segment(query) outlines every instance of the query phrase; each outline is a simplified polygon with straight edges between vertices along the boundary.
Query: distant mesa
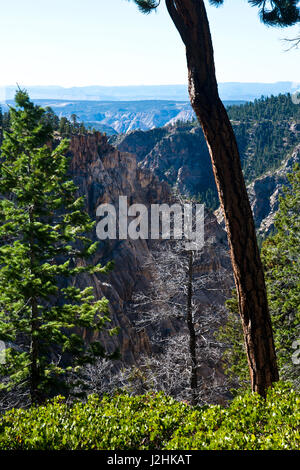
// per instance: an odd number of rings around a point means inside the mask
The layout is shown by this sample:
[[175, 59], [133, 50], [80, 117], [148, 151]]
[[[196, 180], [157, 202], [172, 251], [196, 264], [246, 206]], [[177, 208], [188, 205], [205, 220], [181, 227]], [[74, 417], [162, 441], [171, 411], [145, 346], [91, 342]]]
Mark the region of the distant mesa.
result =
[[[186, 85], [158, 85], [156, 86], [126, 86], [114, 87], [94, 86], [65, 88], [57, 86], [46, 87], [42, 86], [33, 86], [26, 87], [32, 99], [38, 104], [44, 107], [50, 106], [59, 117], [63, 116], [70, 118], [72, 114], [76, 114], [79, 121], [84, 122], [86, 126], [111, 135], [118, 133], [127, 133], [135, 129], [147, 130], [181, 121], [188, 121], [194, 118], [194, 113], [189, 103]], [[295, 91], [293, 82], [261, 83], [250, 83], [228, 82], [219, 84], [220, 95], [225, 105], [238, 104], [253, 100], [262, 96], [276, 95]], [[0, 95], [3, 102], [2, 106], [4, 110], [13, 102], [15, 91], [15, 86], [2, 88]]]
[[[92, 86], [74, 87], [66, 88], [58, 86], [24, 86], [29, 93], [32, 99], [76, 100], [103, 101], [124, 101], [147, 100], [157, 100], [188, 101], [188, 96], [187, 85], [183, 84], [179, 85], [163, 85], [117, 86]], [[295, 91], [295, 82], [288, 82], [262, 83], [247, 82], [249, 83], [235, 82], [229, 82], [219, 83], [219, 90], [222, 100], [237, 100], [248, 101], [262, 96], [276, 95], [280, 93], [286, 93]], [[16, 86], [6, 86], [1, 93], [1, 99], [9, 100], [14, 98]]]

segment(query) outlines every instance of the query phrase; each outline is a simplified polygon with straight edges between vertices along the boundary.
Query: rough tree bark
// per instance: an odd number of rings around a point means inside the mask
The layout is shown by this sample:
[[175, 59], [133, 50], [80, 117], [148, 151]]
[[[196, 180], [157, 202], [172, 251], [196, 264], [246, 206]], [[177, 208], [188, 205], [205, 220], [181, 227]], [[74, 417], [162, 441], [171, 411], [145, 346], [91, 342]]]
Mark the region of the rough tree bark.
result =
[[242, 321], [245, 344], [250, 372], [252, 390], [264, 397], [269, 386], [279, 379], [270, 317], [268, 306], [264, 276], [257, 243], [254, 222], [242, 172], [239, 153], [234, 133], [226, 111], [219, 97], [215, 71], [213, 48], [207, 15], [203, 0], [166, 0], [167, 9], [186, 47], [190, 101], [204, 132], [212, 163], [214, 175], [227, 230], [234, 276], [238, 295], [240, 316]]

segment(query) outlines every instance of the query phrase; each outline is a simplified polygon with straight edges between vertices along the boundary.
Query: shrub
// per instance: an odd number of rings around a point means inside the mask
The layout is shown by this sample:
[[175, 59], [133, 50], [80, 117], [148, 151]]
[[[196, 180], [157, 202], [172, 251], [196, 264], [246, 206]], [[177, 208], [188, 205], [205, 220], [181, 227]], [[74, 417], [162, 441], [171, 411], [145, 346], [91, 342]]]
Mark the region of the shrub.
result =
[[161, 393], [133, 397], [123, 394], [105, 397], [101, 399], [95, 395], [90, 396], [86, 402], [78, 402], [72, 405], [67, 405], [62, 397], [58, 397], [45, 405], [28, 409], [13, 409], [2, 416], [0, 420], [0, 450], [60, 450], [95, 449], [99, 450], [194, 449], [248, 449], [296, 449], [299, 444], [299, 396], [285, 384], [277, 384], [268, 394], [266, 401], [256, 394], [249, 393], [235, 398], [229, 407], [225, 408], [220, 406], [192, 407], [185, 403], [177, 401]]

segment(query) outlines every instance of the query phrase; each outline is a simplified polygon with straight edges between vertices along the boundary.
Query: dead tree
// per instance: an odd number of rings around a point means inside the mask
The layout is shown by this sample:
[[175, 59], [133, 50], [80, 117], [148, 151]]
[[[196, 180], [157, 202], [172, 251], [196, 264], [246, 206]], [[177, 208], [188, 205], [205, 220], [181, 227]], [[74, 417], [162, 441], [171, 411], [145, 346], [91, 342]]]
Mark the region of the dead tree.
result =
[[[147, 262], [148, 266], [153, 273], [153, 278], [147, 291], [136, 293], [130, 306], [130, 317], [137, 329], [146, 329], [154, 347], [155, 354], [151, 358], [142, 357], [138, 369], [144, 371], [142, 375], [137, 374], [137, 369], [134, 368], [136, 376], [140, 379], [145, 376], [150, 384], [167, 383], [168, 393], [188, 399], [193, 404], [204, 400], [203, 389], [205, 380], [201, 377], [200, 370], [205, 368], [204, 364], [210, 361], [210, 355], [214, 357], [214, 366], [221, 361], [221, 345], [213, 338], [213, 334], [226, 314], [222, 302], [214, 303], [213, 297], [223, 291], [226, 298], [224, 280], [229, 275], [226, 271], [206, 273], [201, 272], [203, 252], [185, 251], [183, 242], [171, 240], [156, 243]], [[208, 302], [199, 302], [199, 298], [204, 297], [204, 293], [209, 294]], [[181, 386], [174, 387], [175, 376]], [[170, 334], [166, 336], [166, 329], [169, 325]], [[161, 368], [157, 367], [160, 362]], [[178, 389], [183, 386], [183, 390]]]

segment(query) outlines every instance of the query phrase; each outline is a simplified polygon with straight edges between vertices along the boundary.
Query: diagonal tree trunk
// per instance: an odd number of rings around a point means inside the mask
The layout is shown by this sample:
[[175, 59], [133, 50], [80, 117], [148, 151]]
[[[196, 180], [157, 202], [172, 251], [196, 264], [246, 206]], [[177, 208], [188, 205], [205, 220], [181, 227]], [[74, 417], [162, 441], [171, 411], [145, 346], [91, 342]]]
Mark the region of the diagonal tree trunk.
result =
[[264, 275], [257, 244], [254, 222], [242, 172], [239, 153], [234, 133], [226, 111], [219, 97], [215, 71], [213, 50], [208, 20], [203, 0], [166, 0], [167, 9], [186, 47], [190, 101], [204, 132], [210, 155], [221, 206], [223, 210], [228, 237], [242, 323], [252, 386], [252, 390], [264, 396], [268, 387], [278, 380], [278, 372], [270, 316], [268, 307]]

